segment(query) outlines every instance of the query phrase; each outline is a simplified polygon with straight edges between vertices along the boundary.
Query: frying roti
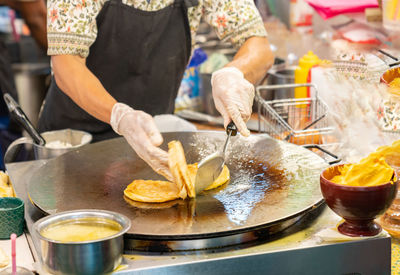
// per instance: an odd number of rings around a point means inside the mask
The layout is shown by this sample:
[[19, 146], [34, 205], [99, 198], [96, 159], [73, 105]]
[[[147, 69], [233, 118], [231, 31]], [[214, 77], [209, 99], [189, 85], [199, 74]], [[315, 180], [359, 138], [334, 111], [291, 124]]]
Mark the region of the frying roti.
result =
[[[169, 149], [168, 153], [169, 161], [168, 161], [170, 170], [174, 180], [174, 182], [165, 181], [143, 180], [144, 179], [134, 180], [124, 191], [124, 195], [128, 198], [135, 201], [151, 203], [160, 203], [173, 200], [180, 198], [185, 199], [186, 197], [193, 198], [196, 196], [195, 189], [195, 180], [198, 167], [197, 163], [187, 165], [186, 159], [184, 153], [183, 147], [179, 141], [171, 141], [168, 145]], [[230, 180], [230, 173], [228, 167], [224, 166], [223, 170], [217, 179], [209, 186], [204, 190], [210, 190], [218, 187], [224, 184]]]
[[[211, 185], [204, 189], [207, 191], [218, 187], [224, 184], [230, 180], [230, 172], [227, 166], [225, 164], [220, 174]], [[198, 164], [196, 163], [194, 164], [189, 164], [188, 167], [189, 172], [192, 182], [195, 182], [195, 180], [198, 168]]]
[[180, 193], [178, 188], [176, 184], [171, 182], [166, 181], [162, 181], [144, 180], [138, 179], [140, 180], [135, 180], [130, 184], [128, 186], [124, 191], [124, 195], [129, 198], [135, 201], [144, 202], [156, 202], [158, 203], [178, 199]]
[[179, 197], [184, 199], [188, 196], [193, 199], [196, 196], [194, 187], [194, 183], [190, 178], [186, 161], [183, 148], [179, 141], [172, 141], [168, 143], [169, 152], [168, 150], [168, 159], [169, 167], [175, 183], [180, 191]]

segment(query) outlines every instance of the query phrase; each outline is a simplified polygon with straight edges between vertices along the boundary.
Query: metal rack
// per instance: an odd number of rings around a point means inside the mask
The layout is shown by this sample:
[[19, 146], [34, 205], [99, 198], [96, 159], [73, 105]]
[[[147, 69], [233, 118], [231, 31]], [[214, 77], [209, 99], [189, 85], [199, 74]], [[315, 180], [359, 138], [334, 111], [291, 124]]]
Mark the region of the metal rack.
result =
[[[273, 85], [258, 86], [256, 90], [256, 99], [258, 106], [259, 132], [264, 132], [277, 139], [283, 140], [300, 145], [311, 145], [318, 144], [324, 146], [330, 143], [328, 137], [333, 131], [333, 127], [330, 126], [327, 117], [327, 106], [322, 99], [318, 97], [318, 92], [314, 84], [307, 83], [305, 84], [295, 84]], [[300, 88], [307, 87], [314, 89], [316, 96], [305, 98], [292, 98], [267, 101], [262, 98], [260, 92], [263, 90], [276, 90], [292, 88]]]

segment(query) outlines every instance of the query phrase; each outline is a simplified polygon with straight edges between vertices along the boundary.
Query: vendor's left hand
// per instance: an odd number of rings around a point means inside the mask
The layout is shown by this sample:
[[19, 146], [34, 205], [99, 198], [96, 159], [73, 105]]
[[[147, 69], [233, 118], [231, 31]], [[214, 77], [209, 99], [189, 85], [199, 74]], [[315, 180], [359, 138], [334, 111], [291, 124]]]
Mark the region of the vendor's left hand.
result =
[[252, 107], [254, 96], [254, 86], [244, 78], [243, 73], [238, 69], [234, 67], [226, 67], [213, 73], [211, 81], [213, 96], [216, 108], [221, 114], [224, 120], [225, 129], [232, 120], [236, 125], [239, 132], [244, 136], [249, 136], [250, 132], [247, 128], [246, 123], [250, 118], [252, 111]]

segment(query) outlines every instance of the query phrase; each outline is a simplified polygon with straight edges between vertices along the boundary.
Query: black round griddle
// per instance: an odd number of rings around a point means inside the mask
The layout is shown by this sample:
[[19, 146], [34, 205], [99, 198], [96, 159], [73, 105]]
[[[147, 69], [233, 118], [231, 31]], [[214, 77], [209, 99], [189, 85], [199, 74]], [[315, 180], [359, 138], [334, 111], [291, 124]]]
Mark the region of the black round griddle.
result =
[[[233, 137], [226, 156], [226, 163], [231, 173], [231, 181], [217, 189], [205, 192], [194, 199], [178, 200], [158, 204], [135, 202], [123, 196], [123, 191], [129, 183], [136, 179], [162, 179], [136, 155], [123, 138], [114, 139], [85, 146], [80, 149], [50, 160], [34, 174], [28, 186], [28, 192], [32, 203], [47, 214], [64, 211], [82, 209], [98, 209], [115, 211], [125, 215], [131, 219], [132, 225], [126, 236], [126, 245], [128, 249], [161, 250], [180, 250], [216, 247], [246, 242], [259, 237], [260, 231], [267, 230], [271, 233], [279, 231], [298, 221], [305, 214], [321, 204], [323, 200], [319, 186], [319, 174], [327, 165], [323, 159], [305, 148], [270, 138], [265, 135], [255, 135], [249, 138]], [[171, 140], [179, 140], [183, 145], [188, 163], [198, 162], [205, 156], [221, 148], [227, 135], [223, 132], [172, 132], [163, 134], [164, 140], [163, 148], [167, 150], [167, 142]]]

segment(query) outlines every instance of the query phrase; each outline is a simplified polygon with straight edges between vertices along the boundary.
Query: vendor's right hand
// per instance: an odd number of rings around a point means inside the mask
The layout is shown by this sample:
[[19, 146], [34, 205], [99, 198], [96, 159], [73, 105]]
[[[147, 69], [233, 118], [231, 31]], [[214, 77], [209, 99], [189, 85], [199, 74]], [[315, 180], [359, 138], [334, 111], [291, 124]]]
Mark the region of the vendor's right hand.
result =
[[113, 106], [110, 123], [114, 131], [119, 134], [124, 136], [127, 141], [135, 151], [154, 171], [163, 176], [169, 181], [173, 180], [168, 164], [168, 153], [158, 147], [163, 143], [163, 139], [155, 124], [154, 120], [152, 116], [142, 111], [135, 110], [127, 105], [122, 103], [117, 103]]

